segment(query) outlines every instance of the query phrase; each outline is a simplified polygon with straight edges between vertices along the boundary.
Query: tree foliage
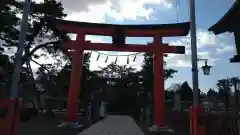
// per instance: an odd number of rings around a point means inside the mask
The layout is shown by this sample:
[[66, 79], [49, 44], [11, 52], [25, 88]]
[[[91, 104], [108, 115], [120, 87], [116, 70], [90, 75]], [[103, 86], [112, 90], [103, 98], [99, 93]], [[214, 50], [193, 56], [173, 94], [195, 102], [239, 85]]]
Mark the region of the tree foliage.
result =
[[212, 97], [216, 99], [220, 98], [219, 97], [219, 96], [218, 92], [211, 88], [210, 88], [207, 93], [207, 95], [208, 97]]
[[[12, 61], [10, 61], [8, 56], [6, 55], [1, 54], [0, 57], [0, 99], [3, 98], [8, 98], [10, 93], [10, 89], [11, 83], [12, 78], [13, 68], [14, 65]], [[27, 69], [28, 68], [23, 67], [21, 73], [20, 71], [19, 94], [20, 97], [27, 96], [28, 96], [34, 93], [32, 90], [33, 88], [33, 81]]]
[[[24, 81], [29, 83], [27, 84], [32, 86], [30, 87], [25, 87], [25, 89], [31, 89], [31, 92], [25, 90], [26, 93], [19, 93], [25, 95], [26, 95], [37, 90], [36, 85], [32, 71], [31, 66], [29, 63], [32, 57], [37, 58], [41, 56], [47, 56], [46, 53], [48, 53], [56, 58], [61, 54], [58, 50], [60, 43], [60, 39], [68, 37], [58, 31], [57, 31], [50, 21], [46, 18], [52, 17], [50, 18], [62, 18], [67, 15], [63, 12], [63, 8], [61, 3], [54, 0], [44, 0], [43, 2], [39, 3], [32, 2], [30, 11], [29, 16], [28, 26], [28, 30], [26, 34], [26, 39], [24, 45], [24, 53], [22, 65], [27, 64], [27, 68], [23, 68], [21, 74], [26, 74], [28, 81]], [[20, 1], [16, 0], [2, 0], [0, 7], [0, 20], [1, 18], [0, 27], [0, 39], [3, 43], [0, 46], [0, 52], [3, 53], [9, 49], [13, 47], [17, 47], [18, 43], [18, 39], [20, 31], [19, 27], [20, 25], [20, 21], [19, 14], [21, 15], [23, 12], [23, 7], [24, 3]], [[40, 54], [36, 54], [35, 52], [45, 47], [44, 53]], [[20, 87], [25, 86], [20, 81]], [[10, 76], [7, 81], [10, 82], [11, 78]], [[13, 56], [13, 60], [15, 60], [15, 56]], [[7, 89], [9, 88], [4, 88]]]
[[[153, 58], [152, 53], [147, 53], [145, 54], [144, 55], [144, 59], [141, 73], [142, 73], [143, 76], [144, 89], [149, 91], [150, 93], [152, 89], [153, 90], [154, 75], [153, 68]], [[166, 62], [164, 62], [164, 79], [166, 80], [173, 77], [174, 74], [178, 71], [170, 68], [166, 68]]]
[[208, 93], [207, 91], [207, 96], [213, 97], [218, 100], [226, 100], [226, 97], [230, 95], [229, 94], [233, 91], [231, 91], [232, 86], [234, 86], [235, 81], [240, 79], [238, 78], [240, 77], [233, 77], [229, 78], [221, 79], [217, 80], [216, 85], [217, 90], [211, 89], [209, 89]]
[[18, 4], [16, 1], [17, 0], [2, 0], [0, 6], [0, 21], [1, 19], [0, 26], [0, 40], [5, 41], [5, 43], [1, 45], [0, 44], [0, 48], [4, 49], [3, 48], [3, 45], [10, 45], [14, 43], [14, 44], [17, 42], [14, 42], [18, 39], [19, 31], [16, 26], [19, 24], [19, 18], [15, 15], [20, 12], [19, 11], [17, 8]]
[[219, 98], [224, 99], [225, 97], [231, 93], [231, 88], [233, 85], [233, 80], [236, 79], [237, 79], [237, 77], [233, 77], [231, 78], [221, 79], [217, 81], [216, 85], [218, 90], [219, 96]]
[[182, 83], [180, 87], [176, 92], [179, 93], [182, 101], [192, 101], [193, 99], [193, 93], [192, 89], [189, 85], [188, 82], [184, 81], [186, 82]]

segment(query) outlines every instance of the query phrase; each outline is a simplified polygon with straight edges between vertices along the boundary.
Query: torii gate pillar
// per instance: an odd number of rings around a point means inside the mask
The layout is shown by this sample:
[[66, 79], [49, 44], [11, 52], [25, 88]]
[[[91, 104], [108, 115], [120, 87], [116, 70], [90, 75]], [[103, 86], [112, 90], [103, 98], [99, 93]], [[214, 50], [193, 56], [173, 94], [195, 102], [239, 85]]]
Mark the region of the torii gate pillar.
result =
[[79, 44], [82, 45], [85, 41], [85, 37], [82, 33], [78, 33], [77, 38], [75, 42], [72, 42], [71, 47], [72, 45], [73, 51], [71, 52], [72, 60], [72, 68], [70, 82], [70, 86], [68, 94], [67, 108], [67, 112], [65, 120], [67, 122], [72, 122], [76, 120], [76, 113], [78, 109], [78, 97], [81, 89], [80, 82], [82, 74], [82, 70], [84, 54], [84, 50], [80, 47], [79, 48]]
[[[163, 63], [164, 65], [163, 57], [163, 53], [154, 52], [153, 54], [153, 58], [154, 78], [154, 124], [158, 127], [163, 127], [164, 125], [164, 103], [165, 99], [164, 86], [164, 72]], [[154, 37], [153, 44], [155, 46], [162, 43], [162, 41], [161, 37]]]

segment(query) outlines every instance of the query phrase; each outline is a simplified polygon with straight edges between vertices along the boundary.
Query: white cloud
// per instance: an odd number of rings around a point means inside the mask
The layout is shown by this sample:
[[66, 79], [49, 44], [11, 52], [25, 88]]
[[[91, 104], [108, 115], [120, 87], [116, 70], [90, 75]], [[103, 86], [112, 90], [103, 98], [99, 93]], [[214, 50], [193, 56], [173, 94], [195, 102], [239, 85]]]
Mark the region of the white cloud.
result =
[[148, 8], [144, 5], [153, 5], [158, 6], [162, 8], [168, 9], [172, 7], [172, 3], [171, 0], [83, 0], [80, 2], [77, 0], [61, 0], [66, 11], [69, 15], [66, 19], [78, 21], [97, 22], [105, 22], [106, 20], [106, 16], [110, 17], [117, 20], [122, 20], [126, 19], [135, 20], [138, 18], [150, 19], [153, 12], [154, 12], [154, 8]]
[[17, 51], [17, 48], [15, 47], [8, 47], [8, 48], [4, 46], [1, 45], [6, 43], [4, 42], [6, 41], [0, 40], [0, 47], [1, 47], [5, 50], [1, 53], [9, 56], [13, 56]]
[[198, 46], [199, 48], [203, 47], [207, 47], [211, 46], [213, 47], [217, 46], [216, 42], [217, 42], [216, 36], [212, 33], [206, 32], [208, 31], [200, 30], [197, 32]]
[[[63, 5], [65, 12], [69, 13], [69, 18], [72, 20], [96, 22], [96, 20], [103, 22], [105, 16], [108, 16], [118, 20], [127, 19], [132, 19], [134, 20], [140, 17], [147, 19], [151, 18], [151, 14], [155, 11], [153, 7], [148, 7], [147, 9], [146, 5], [153, 5], [158, 6], [158, 8], [164, 9], [168, 9], [172, 7], [172, 0], [58, 0], [56, 1], [60, 1]], [[32, 0], [38, 3], [44, 1], [42, 0]]]
[[[147, 19], [151, 19], [154, 12], [156, 7], [163, 9], [161, 10], [172, 8], [172, 0], [57, 0], [62, 2], [65, 9], [68, 15], [65, 19], [70, 20], [78, 21], [102, 23], [106, 22], [106, 17], [110, 17], [117, 20], [123, 20], [125, 19], [136, 20], [140, 18]], [[100, 66], [105, 66], [110, 63], [115, 61], [116, 57], [109, 57], [107, 63], [103, 62], [106, 60], [102, 56], [98, 62], [96, 62], [97, 53], [93, 53], [91, 59], [91, 69], [96, 69]], [[132, 62], [133, 57], [130, 56], [129, 65], [135, 68], [139, 69], [143, 59], [143, 55], [138, 55], [135, 62]], [[46, 58], [41, 57], [41, 58], [36, 60], [41, 64], [47, 64], [54, 63], [54, 59], [50, 57]], [[101, 37], [86, 36], [86, 40], [90, 40], [92, 42], [103, 42], [104, 39]], [[120, 65], [124, 65], [127, 64], [127, 56], [120, 56], [117, 63]], [[13, 55], [16, 51], [16, 47], [11, 49], [7, 50], [6, 54]], [[39, 67], [36, 63], [30, 62], [36, 72]], [[43, 0], [32, 0], [38, 3], [43, 2]], [[146, 8], [146, 5], [154, 5], [156, 6]], [[123, 53], [117, 53], [123, 55], [130, 54], [127, 52]], [[37, 53], [40, 54], [41, 53], [40, 49]], [[105, 52], [108, 54], [114, 52]]]
[[[223, 35], [225, 36], [221, 35], [217, 36], [212, 33], [205, 30], [199, 29], [198, 29], [196, 33], [197, 35], [197, 47], [198, 49], [203, 48], [212, 47], [217, 48], [217, 47], [222, 45], [223, 44], [225, 45], [226, 42], [229, 37], [229, 35]], [[190, 32], [187, 36], [180, 39], [176, 41], [172, 42], [172, 44], [179, 45], [185, 45], [188, 50], [191, 46], [191, 41]]]
[[[219, 59], [214, 57], [217, 54], [222, 54], [228, 52], [232, 52], [234, 49], [234, 42], [232, 34], [226, 33], [217, 36], [205, 30], [197, 30], [197, 38], [198, 58], [201, 59], [208, 59], [208, 63], [213, 66], [216, 64], [214, 63]], [[169, 66], [174, 67], [191, 67], [191, 46], [190, 35], [187, 35], [187, 36], [171, 42], [171, 45], [185, 45], [186, 47], [186, 51], [185, 55], [169, 54], [169, 58], [166, 58], [167, 61]], [[198, 63], [201, 67], [204, 63], [204, 61], [199, 61]], [[217, 51], [212, 51], [215, 50]]]
[[3, 54], [5, 54], [9, 56], [13, 56], [17, 51], [17, 48], [15, 47], [8, 47], [10, 48], [5, 48], [5, 50]]
[[[162, 10], [171, 8], [172, 6], [172, 1], [170, 0], [80, 0], [58, 0], [62, 2], [64, 8], [68, 15], [65, 19], [69, 20], [78, 21], [90, 22], [101, 23], [105, 23], [106, 21], [106, 17], [108, 17], [112, 18], [116, 20], [123, 20], [125, 19], [136, 20], [141, 18], [145, 19], [149, 19], [153, 16], [151, 16], [154, 12], [154, 8], [158, 7], [162, 9]], [[91, 69], [97, 69], [99, 65], [100, 66], [105, 66], [111, 62], [114, 62], [116, 57], [109, 57], [107, 63], [105, 63], [105, 58], [104, 60], [103, 55], [97, 63], [96, 60], [97, 54], [93, 53], [91, 59]], [[89, 40], [92, 42], [103, 42], [104, 38], [102, 37], [91, 36], [87, 36], [85, 40]], [[139, 68], [143, 59], [143, 56], [138, 56], [135, 63], [131, 62], [130, 61], [130, 65], [133, 67]], [[123, 56], [122, 56], [118, 58], [118, 63], [119, 65], [123, 65], [127, 63], [127, 58]], [[156, 6], [146, 8], [146, 5], [154, 5]], [[121, 55], [129, 54], [126, 52], [124, 53], [117, 53]], [[34, 0], [37, 2], [41, 2], [44, 0]], [[108, 54], [114, 52], [104, 52]]]
[[[168, 67], [191, 67], [191, 55], [190, 51], [186, 51], [186, 54], [171, 54], [167, 55], [170, 56], [164, 59], [168, 62], [167, 63]], [[204, 51], [206, 52], [198, 52], [198, 58], [201, 59], [208, 59], [208, 61], [209, 65], [210, 65], [214, 66], [216, 61], [218, 60], [217, 58], [213, 58], [213, 57], [210, 52]], [[204, 61], [198, 61], [198, 66], [200, 67], [204, 65]]]
[[[171, 0], [80, 0], [61, 0], [65, 9], [68, 14], [66, 18], [68, 20], [80, 21], [102, 23], [106, 23], [106, 17], [110, 17], [114, 19], [119, 20], [129, 19], [136, 20], [140, 18], [150, 19], [152, 14], [155, 10], [151, 6], [147, 8], [146, 5], [154, 5], [166, 9], [171, 8], [172, 4]], [[209, 64], [214, 65], [218, 59], [214, 58], [215, 53], [221, 54], [227, 52], [233, 51], [234, 47], [234, 41], [231, 34], [227, 33], [216, 36], [213, 34], [204, 30], [199, 29], [197, 32], [197, 45], [199, 58], [209, 59]], [[191, 67], [191, 57], [190, 48], [191, 50], [190, 41], [190, 35], [179, 39], [174, 41], [170, 41], [172, 45], [186, 45], [186, 54], [184, 55], [169, 54], [169, 56], [166, 60], [169, 66], [174, 67]], [[104, 56], [100, 57], [99, 61], [96, 62], [97, 53], [93, 53], [91, 59], [91, 69], [97, 69], [98, 66], [105, 66], [111, 62], [114, 62], [116, 57], [112, 56], [108, 58], [108, 62], [106, 64]], [[140, 67], [144, 56], [138, 56], [135, 63], [130, 62], [130, 66]], [[90, 40], [93, 42], [103, 42], [104, 39], [101, 37], [94, 37], [88, 36], [86, 40]], [[119, 58], [118, 64], [122, 65], [126, 64], [127, 58], [123, 56]], [[209, 48], [210, 49], [215, 49], [215, 52], [210, 52]], [[108, 54], [116, 52], [104, 52]], [[117, 53], [122, 55], [128, 53]], [[202, 62], [199, 62], [199, 65], [202, 65]], [[42, 1], [40, 0], [36, 0], [37, 2]]]
[[[215, 36], [211, 33], [207, 31], [201, 30], [197, 30], [197, 36], [198, 58], [201, 59], [208, 59], [208, 64], [214, 66], [217, 60], [219, 60], [219, 55], [216, 59], [216, 54], [222, 54], [228, 52], [230, 52], [234, 50], [234, 41], [232, 37], [232, 34], [227, 33], [220, 35]], [[168, 62], [168, 67], [191, 67], [191, 50], [190, 39], [190, 35], [187, 35], [189, 36], [179, 38], [176, 40], [170, 40], [169, 44], [174, 45], [185, 45], [186, 47], [186, 53], [184, 54], [168, 54], [168, 57], [164, 59]], [[95, 57], [93, 60], [92, 58], [92, 63], [97, 63], [97, 64], [102, 66], [106, 66], [107, 64], [103, 63], [105, 59], [103, 57], [101, 62], [101, 60], [97, 62]], [[136, 67], [140, 67], [142, 63], [143, 57], [142, 55], [141, 57], [135, 66]], [[198, 65], [200, 68], [203, 64], [204, 66], [204, 61], [198, 61]], [[122, 63], [118, 63], [121, 64], [126, 64], [126, 58], [123, 57]], [[146, 43], [146, 41], [149, 42], [149, 39], [141, 40], [141, 43]], [[130, 67], [134, 64], [130, 62]], [[109, 61], [110, 59], [116, 59], [114, 58], [109, 57]], [[125, 54], [123, 53], [118, 53], [121, 54]]]
[[69, 12], [67, 18], [66, 16], [66, 20], [80, 21], [87, 22], [92, 22], [96, 23], [105, 22], [106, 20], [106, 13], [110, 10], [106, 8], [105, 7], [104, 9], [105, 5], [96, 5], [93, 7], [88, 8], [90, 9], [90, 10], [78, 12], [77, 11], [71, 12]]
[[221, 48], [216, 48], [217, 53], [220, 54], [231, 52], [234, 52], [236, 48], [233, 46], [225, 46]]

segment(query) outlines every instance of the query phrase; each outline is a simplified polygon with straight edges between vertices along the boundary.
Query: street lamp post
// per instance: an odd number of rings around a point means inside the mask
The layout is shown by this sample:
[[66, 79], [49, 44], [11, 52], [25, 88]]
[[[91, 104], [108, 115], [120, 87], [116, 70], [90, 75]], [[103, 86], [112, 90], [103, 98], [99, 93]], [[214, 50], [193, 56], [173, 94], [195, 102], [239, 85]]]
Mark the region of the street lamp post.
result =
[[190, 11], [190, 28], [191, 44], [191, 48], [192, 64], [192, 75], [193, 91], [193, 103], [195, 107], [198, 106], [199, 103], [198, 98], [199, 98], [198, 91], [199, 87], [198, 80], [198, 66], [197, 53], [197, 49], [196, 32], [196, 26], [195, 9], [195, 0], [191, 0], [189, 1]]
[[199, 90], [198, 73], [198, 66], [197, 51], [197, 47], [196, 26], [195, 9], [195, 0], [189, 0], [190, 14], [190, 29], [191, 43], [191, 47], [192, 65], [192, 75], [193, 93], [193, 107], [191, 108], [190, 109], [192, 113], [191, 114], [191, 118], [190, 118], [193, 122], [194, 123], [190, 125], [190, 129], [191, 128], [193, 127], [190, 134], [192, 135], [196, 135], [198, 131], [197, 127], [198, 125], [198, 114], [200, 110], [198, 109], [199, 105]]
[[236, 82], [235, 87], [235, 99], [236, 107], [237, 113], [238, 111], [239, 99], [238, 99], [240, 87], [240, 80], [238, 80], [240, 79], [236, 80], [235, 84]]

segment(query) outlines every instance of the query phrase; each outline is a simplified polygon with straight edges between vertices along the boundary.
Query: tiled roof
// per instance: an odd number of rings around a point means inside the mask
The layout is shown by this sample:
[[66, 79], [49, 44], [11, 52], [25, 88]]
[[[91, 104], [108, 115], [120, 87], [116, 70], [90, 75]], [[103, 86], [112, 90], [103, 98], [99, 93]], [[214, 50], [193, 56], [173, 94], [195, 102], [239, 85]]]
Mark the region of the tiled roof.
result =
[[238, 24], [239, 26], [240, 20], [239, 18], [240, 8], [239, 6], [240, 4], [234, 3], [233, 5], [223, 17], [215, 24], [209, 28], [209, 31], [211, 31], [215, 33], [216, 34], [220, 34], [226, 32], [232, 32], [236, 31], [237, 27]]

